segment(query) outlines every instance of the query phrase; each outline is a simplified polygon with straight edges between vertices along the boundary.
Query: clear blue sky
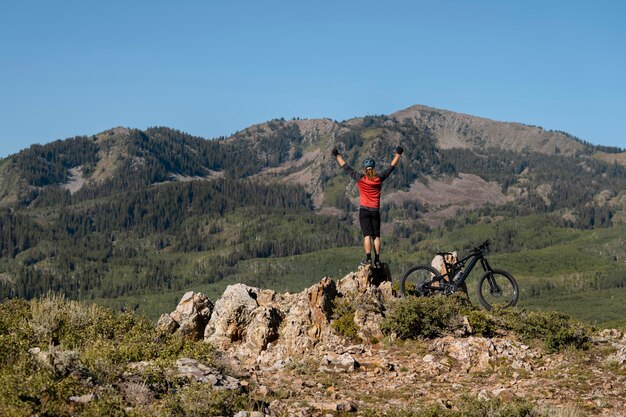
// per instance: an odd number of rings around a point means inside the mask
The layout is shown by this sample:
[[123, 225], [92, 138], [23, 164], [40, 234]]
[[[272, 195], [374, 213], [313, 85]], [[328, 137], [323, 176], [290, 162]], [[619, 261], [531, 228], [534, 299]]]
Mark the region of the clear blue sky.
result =
[[626, 1], [368, 1], [132, 1], [63, 1], [5, 0], [0, 3], [0, 157], [14, 153], [34, 143], [45, 143], [78, 135], [91, 135], [116, 126], [136, 127], [167, 126], [207, 138], [227, 136], [250, 125], [274, 118], [331, 118], [339, 121], [369, 114], [388, 114], [418, 103], [503, 121], [514, 121], [562, 130], [594, 143], [626, 148]]

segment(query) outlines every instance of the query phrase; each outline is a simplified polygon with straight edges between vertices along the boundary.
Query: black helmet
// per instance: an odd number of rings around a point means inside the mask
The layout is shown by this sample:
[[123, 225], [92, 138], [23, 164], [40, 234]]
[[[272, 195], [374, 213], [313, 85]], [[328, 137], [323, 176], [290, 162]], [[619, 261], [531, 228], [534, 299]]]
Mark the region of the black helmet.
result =
[[366, 158], [363, 162], [362, 164], [363, 168], [374, 168], [375, 166], [375, 161], [371, 158]]

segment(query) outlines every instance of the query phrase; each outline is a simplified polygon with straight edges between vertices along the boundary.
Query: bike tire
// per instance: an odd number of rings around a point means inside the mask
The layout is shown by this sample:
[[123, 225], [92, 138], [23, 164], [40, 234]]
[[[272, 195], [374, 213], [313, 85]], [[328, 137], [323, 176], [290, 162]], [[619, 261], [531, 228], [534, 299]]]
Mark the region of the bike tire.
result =
[[416, 265], [406, 271], [400, 282], [400, 295], [404, 297], [408, 295], [423, 295], [422, 284], [432, 282], [435, 277], [441, 278], [441, 277], [437, 270], [430, 266], [426, 265]]
[[[495, 269], [483, 274], [479, 280], [477, 286], [477, 293], [480, 303], [485, 309], [490, 310], [494, 308], [508, 308], [516, 305], [519, 298], [519, 287], [514, 277], [508, 271]], [[489, 278], [491, 275], [500, 289], [494, 292], [491, 288], [491, 284]]]

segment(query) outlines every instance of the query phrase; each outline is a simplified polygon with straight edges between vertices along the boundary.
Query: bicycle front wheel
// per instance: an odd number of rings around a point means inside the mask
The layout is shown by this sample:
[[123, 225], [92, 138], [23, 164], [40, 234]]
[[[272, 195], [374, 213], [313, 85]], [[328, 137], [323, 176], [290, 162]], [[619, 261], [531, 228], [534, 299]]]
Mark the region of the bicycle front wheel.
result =
[[509, 272], [502, 270], [494, 270], [486, 272], [479, 280], [477, 287], [477, 295], [482, 306], [488, 310], [495, 308], [505, 308], [515, 306], [519, 297], [519, 290], [517, 282]]
[[431, 283], [436, 276], [440, 278], [438, 271], [430, 266], [424, 265], [418, 265], [409, 269], [404, 275], [400, 282], [400, 293], [402, 296], [413, 295], [420, 296], [418, 295], [424, 295], [425, 290], [423, 286]]

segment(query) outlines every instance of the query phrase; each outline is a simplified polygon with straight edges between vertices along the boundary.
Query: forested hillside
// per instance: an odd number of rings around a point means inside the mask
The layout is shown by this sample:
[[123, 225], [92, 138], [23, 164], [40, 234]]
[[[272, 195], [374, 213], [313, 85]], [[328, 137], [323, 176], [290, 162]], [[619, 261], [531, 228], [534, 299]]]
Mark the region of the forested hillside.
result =
[[[406, 148], [398, 167], [385, 184], [383, 206], [385, 258], [393, 263], [394, 277], [416, 259], [415, 252], [421, 247], [426, 261], [435, 249], [462, 249], [487, 238], [495, 239], [496, 256], [504, 260], [506, 253], [523, 254], [550, 247], [549, 243], [537, 248], [535, 237], [510, 220], [533, 218], [533, 228], [547, 227], [554, 235], [576, 231], [602, 246], [600, 229], [614, 229], [626, 222], [626, 167], [618, 163], [621, 149], [594, 146], [562, 132], [547, 132], [540, 128], [455, 116], [452, 124], [449, 114], [410, 110], [389, 116], [371, 116], [339, 122], [328, 120], [276, 120], [247, 128], [227, 138], [208, 140], [163, 127], [141, 130], [117, 128], [89, 137], [79, 137], [33, 146], [0, 162], [0, 297], [33, 297], [54, 290], [76, 299], [118, 300], [117, 304], [169, 303], [187, 288], [215, 291], [228, 280], [243, 280], [297, 291], [324, 273], [337, 274], [352, 270], [360, 255], [358, 227], [354, 223], [358, 195], [354, 184], [337, 166], [329, 151], [337, 146], [350, 165], [358, 168], [363, 157], [373, 156], [381, 167], [389, 163], [398, 144]], [[622, 288], [626, 282], [622, 240], [612, 238], [601, 258], [615, 266], [610, 288]], [[473, 228], [484, 230], [473, 242], [450, 237]], [[544, 297], [551, 291], [533, 283], [527, 297]], [[524, 147], [509, 146], [503, 137], [524, 141]], [[570, 277], [565, 273], [555, 287], [569, 287]], [[551, 278], [550, 266], [543, 265], [539, 273]], [[616, 156], [610, 161], [598, 154]]]

